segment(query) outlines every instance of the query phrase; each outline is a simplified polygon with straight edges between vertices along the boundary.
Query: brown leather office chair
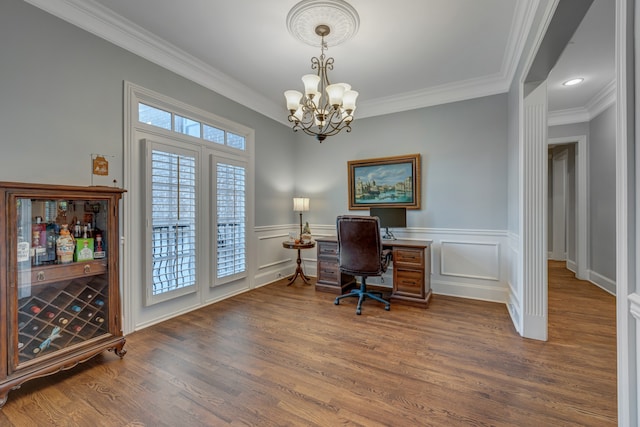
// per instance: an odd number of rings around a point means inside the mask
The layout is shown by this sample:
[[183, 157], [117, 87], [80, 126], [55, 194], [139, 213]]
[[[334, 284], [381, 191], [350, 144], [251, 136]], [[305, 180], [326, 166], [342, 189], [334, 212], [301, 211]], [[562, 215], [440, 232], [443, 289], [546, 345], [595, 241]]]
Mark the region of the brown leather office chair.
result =
[[339, 266], [341, 272], [362, 277], [360, 289], [353, 289], [350, 293], [339, 296], [335, 299], [334, 304], [338, 305], [341, 299], [352, 297], [358, 297], [356, 314], [360, 315], [362, 302], [367, 298], [382, 302], [385, 306], [385, 310], [390, 310], [390, 302], [383, 299], [381, 292], [368, 292], [366, 286], [366, 278], [372, 276], [381, 276], [386, 270], [391, 257], [391, 250], [383, 250], [380, 232], [379, 217], [343, 215], [337, 217], [337, 238], [338, 244]]

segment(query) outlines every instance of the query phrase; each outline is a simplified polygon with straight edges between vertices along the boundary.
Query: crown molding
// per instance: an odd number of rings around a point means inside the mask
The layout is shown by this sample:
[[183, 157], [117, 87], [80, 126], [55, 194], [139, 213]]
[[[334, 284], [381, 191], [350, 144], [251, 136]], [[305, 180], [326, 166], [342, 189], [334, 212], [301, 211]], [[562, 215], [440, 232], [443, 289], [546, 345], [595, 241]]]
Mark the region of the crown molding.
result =
[[510, 84], [514, 77], [529, 34], [534, 21], [536, 11], [538, 8], [540, 0], [519, 0], [516, 5], [516, 9], [514, 13], [514, 17], [510, 30], [510, 34], [508, 38], [508, 45], [505, 51], [506, 53], [503, 59], [502, 69], [504, 77]]
[[548, 125], [553, 126], [587, 122], [594, 118], [616, 102], [616, 82], [614, 79], [602, 89], [584, 106], [570, 109], [549, 111], [548, 116]]
[[554, 126], [586, 122], [590, 121], [590, 115], [585, 107], [579, 107], [575, 108], [562, 110], [549, 111], [547, 117], [547, 122], [548, 126]]
[[439, 86], [392, 96], [374, 99], [358, 103], [358, 118], [363, 118], [395, 113], [437, 105], [460, 101], [507, 92], [510, 84], [500, 75], [492, 77], [472, 79]]
[[[207, 88], [282, 124], [290, 125], [281, 105], [272, 101], [229, 76], [181, 50], [132, 22], [92, 0], [23, 0], [30, 4], [78, 27]], [[369, 117], [388, 114], [503, 93], [508, 91], [539, 1], [518, 0], [511, 28], [511, 33], [500, 73], [487, 77], [468, 80], [382, 98], [372, 99], [358, 104], [358, 117]]]
[[616, 83], [615, 79], [608, 84], [589, 101], [586, 107], [590, 114], [590, 117], [593, 118], [615, 103], [616, 99]]
[[286, 117], [282, 117], [282, 106], [278, 105], [234, 79], [181, 50], [155, 35], [98, 3], [91, 0], [23, 0], [28, 3], [97, 36], [199, 84], [213, 91], [272, 119], [288, 125]]

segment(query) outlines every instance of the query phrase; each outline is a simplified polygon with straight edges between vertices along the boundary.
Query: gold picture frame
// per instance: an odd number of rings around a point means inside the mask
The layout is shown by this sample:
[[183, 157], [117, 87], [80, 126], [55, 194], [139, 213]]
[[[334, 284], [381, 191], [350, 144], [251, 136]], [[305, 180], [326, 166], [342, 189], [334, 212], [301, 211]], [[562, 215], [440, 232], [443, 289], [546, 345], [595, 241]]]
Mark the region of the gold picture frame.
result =
[[405, 155], [371, 159], [348, 161], [349, 199], [349, 210], [369, 209], [371, 207], [405, 207], [409, 209], [421, 209], [421, 175], [420, 154]]

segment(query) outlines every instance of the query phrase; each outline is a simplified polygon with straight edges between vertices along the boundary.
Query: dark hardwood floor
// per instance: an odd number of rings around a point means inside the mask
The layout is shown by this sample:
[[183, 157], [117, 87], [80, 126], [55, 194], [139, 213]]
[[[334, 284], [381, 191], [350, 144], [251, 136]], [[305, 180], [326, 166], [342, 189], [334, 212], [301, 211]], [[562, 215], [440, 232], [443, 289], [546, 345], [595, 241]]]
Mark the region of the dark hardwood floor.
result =
[[121, 360], [109, 351], [69, 371], [28, 382], [12, 393], [0, 414], [0, 426], [271, 426], [616, 426], [616, 370], [615, 298], [589, 283], [576, 280], [562, 263], [549, 263], [549, 341], [541, 342], [521, 338], [515, 331], [504, 305], [435, 295], [427, 310], [393, 304], [389, 313], [372, 300], [364, 303], [362, 316], [355, 316], [355, 299], [333, 304], [334, 295], [318, 292], [300, 282], [288, 287], [283, 280], [129, 335], [127, 341], [128, 354]]

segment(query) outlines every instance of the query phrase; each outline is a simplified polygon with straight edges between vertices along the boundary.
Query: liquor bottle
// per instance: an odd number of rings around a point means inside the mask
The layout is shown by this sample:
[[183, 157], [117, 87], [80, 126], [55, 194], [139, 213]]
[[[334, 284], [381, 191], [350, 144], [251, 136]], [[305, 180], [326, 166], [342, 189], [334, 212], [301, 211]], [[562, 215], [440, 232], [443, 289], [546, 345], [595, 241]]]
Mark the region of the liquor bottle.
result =
[[102, 234], [96, 231], [95, 236], [95, 242], [94, 253], [93, 255], [94, 259], [98, 259], [105, 258], [106, 256], [106, 252], [105, 243], [103, 239]]
[[41, 309], [37, 304], [33, 304], [29, 309], [32, 313], [36, 314], [40, 313]]
[[56, 223], [50, 223], [52, 224], [47, 224], [46, 229], [46, 256], [44, 261], [48, 263], [53, 263], [56, 259], [56, 240], [59, 229]]
[[58, 322], [63, 325], [66, 325], [68, 323], [68, 319], [67, 319], [63, 317], [62, 317], [58, 319]]
[[102, 317], [95, 317], [95, 322], [99, 323], [103, 323], [104, 322], [104, 318]]
[[31, 227], [32, 231], [32, 261], [33, 265], [39, 265], [43, 262], [46, 255], [47, 242], [46, 241], [46, 225], [42, 221], [42, 216], [35, 216], [35, 223], [33, 223]]
[[19, 269], [21, 270], [29, 268], [30, 249], [30, 245], [29, 241], [26, 241], [23, 234], [23, 228], [18, 226], [18, 232], [17, 255], [17, 261]]

